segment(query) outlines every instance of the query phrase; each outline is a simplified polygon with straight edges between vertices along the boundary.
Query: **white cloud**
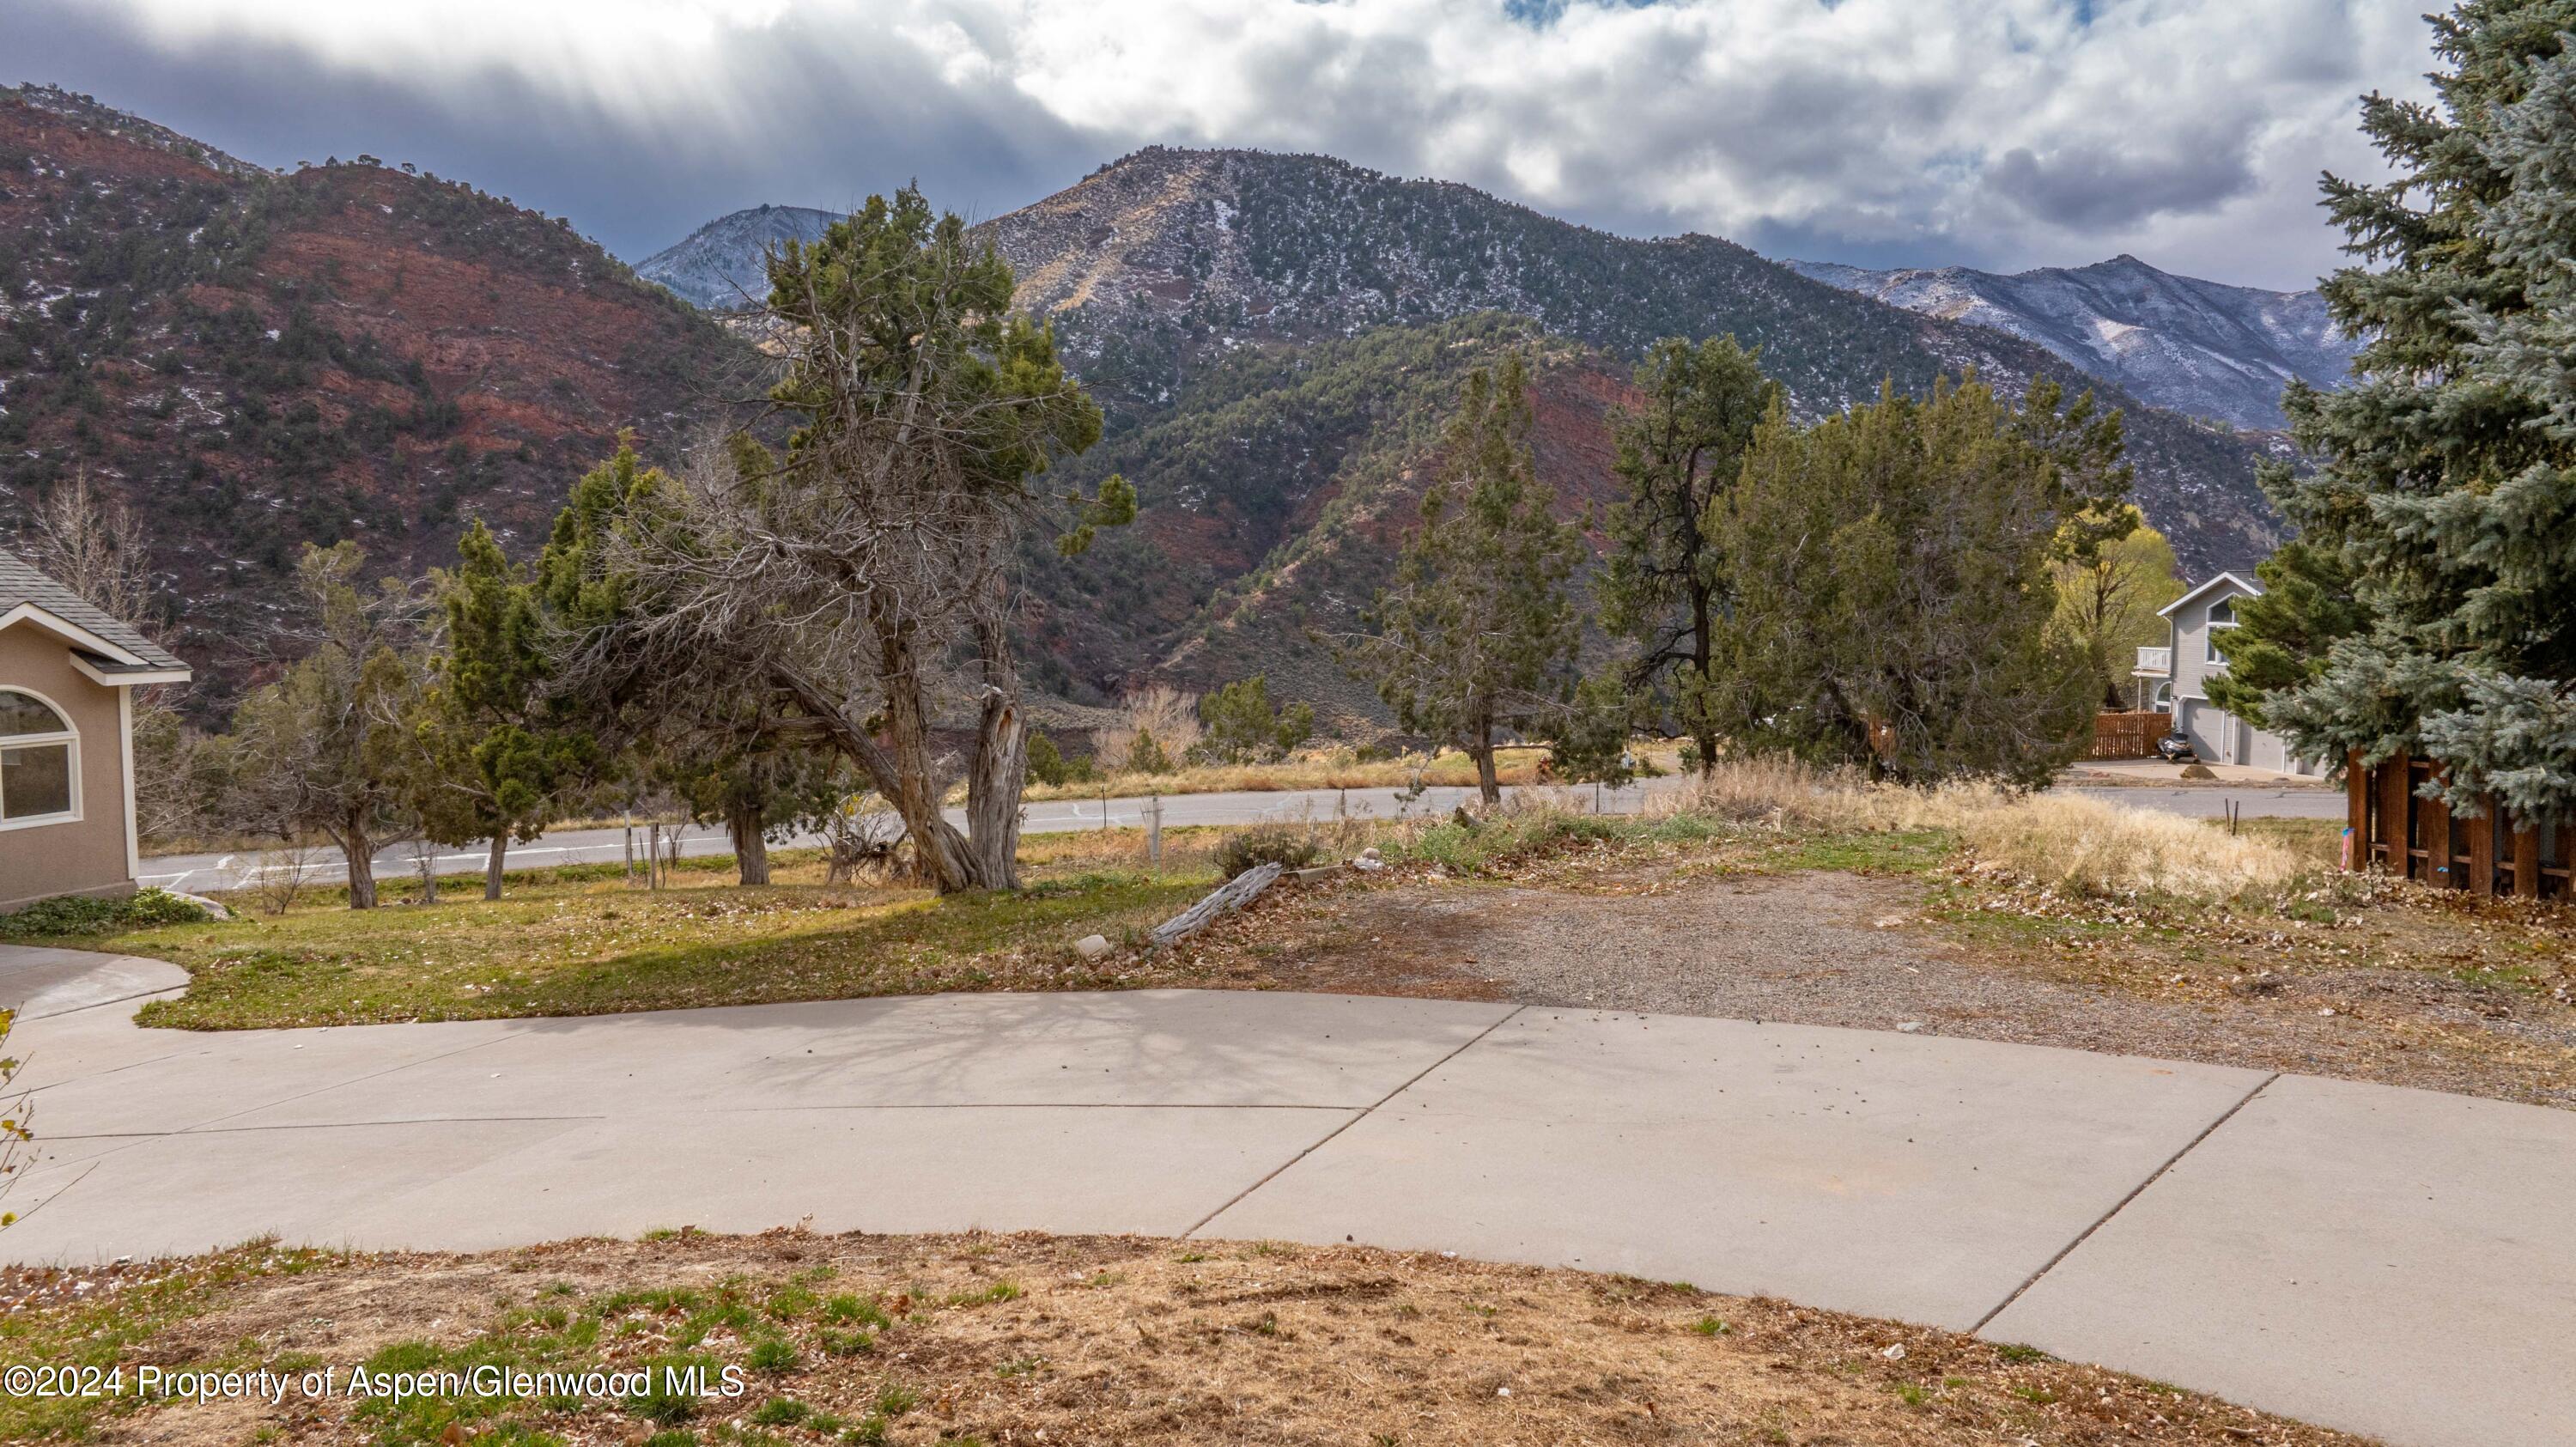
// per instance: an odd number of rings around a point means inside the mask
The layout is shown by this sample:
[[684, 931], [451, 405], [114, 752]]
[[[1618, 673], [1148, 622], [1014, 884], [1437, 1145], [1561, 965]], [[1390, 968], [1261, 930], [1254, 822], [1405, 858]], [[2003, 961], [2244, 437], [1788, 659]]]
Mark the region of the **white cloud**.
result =
[[758, 149], [782, 127], [830, 126], [862, 84], [870, 107], [973, 138], [1040, 123], [1106, 157], [1147, 141], [1319, 150], [1392, 171], [1479, 184], [1545, 209], [1634, 232], [1698, 229], [1810, 254], [2012, 265], [2085, 262], [2125, 249], [2171, 269], [2291, 286], [2336, 263], [2334, 240], [2314, 207], [2317, 170], [2376, 171], [2353, 123], [2360, 91], [2420, 92], [2428, 60], [2418, 0], [2095, 0], [1931, 0], [1691, 0], [1642, 6], [1575, 0], [1544, 25], [1514, 20], [1497, 0], [951, 0], [96, 0], [117, 7], [164, 47], [274, 44], [430, 97], [495, 76], [712, 158]]

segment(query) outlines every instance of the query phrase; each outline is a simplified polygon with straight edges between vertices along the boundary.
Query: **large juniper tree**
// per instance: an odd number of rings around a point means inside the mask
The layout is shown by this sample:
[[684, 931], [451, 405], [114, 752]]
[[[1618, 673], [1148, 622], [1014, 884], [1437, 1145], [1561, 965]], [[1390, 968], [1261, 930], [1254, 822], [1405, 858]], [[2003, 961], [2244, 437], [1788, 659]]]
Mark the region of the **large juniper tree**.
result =
[[1537, 477], [1528, 435], [1532, 421], [1523, 358], [1512, 351], [1497, 370], [1474, 369], [1443, 439], [1441, 471], [1421, 503], [1422, 526], [1402, 553], [1392, 585], [1380, 593], [1367, 616], [1376, 633], [1352, 642], [1344, 655], [1354, 671], [1372, 682], [1403, 725], [1467, 752], [1477, 766], [1481, 798], [1490, 805], [1501, 800], [1495, 752], [1505, 732], [1559, 716], [1569, 689], [1580, 629], [1566, 586], [1583, 554], [1579, 530], [1553, 517], [1553, 492]]
[[2362, 124], [2398, 174], [2376, 186], [2326, 177], [2327, 204], [2362, 264], [2331, 275], [2321, 286], [2338, 324], [2367, 338], [2351, 388], [2327, 394], [2294, 385], [2283, 403], [2316, 470], [2268, 477], [2275, 498], [2310, 546], [2333, 553], [2368, 624], [2285, 674], [2297, 679], [2261, 697], [2261, 713], [2302, 751], [2338, 759], [2354, 748], [2370, 763], [2403, 749], [2445, 762], [2452, 804], [2473, 812], [2490, 790], [2517, 816], [2576, 814], [2576, 337], [2576, 60], [2566, 51], [2576, 0], [2474, 0], [2432, 20], [2441, 70], [2432, 105], [2368, 97]]
[[[765, 690], [800, 728], [850, 759], [901, 816], [923, 872], [940, 891], [1015, 886], [1025, 732], [1014, 646], [1020, 532], [1072, 503], [1062, 545], [1077, 550], [1097, 528], [1133, 518], [1134, 492], [1113, 476], [1091, 497], [1051, 495], [1037, 484], [1050, 465], [1098, 440], [1102, 414], [1058, 360], [1051, 331], [1011, 311], [1014, 276], [991, 246], [969, 243], [963, 223], [909, 189], [870, 201], [809, 246], [791, 242], [769, 258], [768, 332], [782, 363], [769, 400], [795, 427], [778, 455], [746, 442], [668, 482], [638, 479], [576, 538], [555, 588], [611, 606], [605, 620], [571, 635], [574, 680], [610, 697], [684, 677]], [[961, 830], [942, 813], [949, 783], [932, 735], [944, 702], [974, 720], [963, 764], [967, 826]]]
[[1667, 726], [1694, 739], [1702, 771], [1714, 765], [1717, 743], [1710, 688], [1715, 632], [1727, 605], [1720, 545], [1727, 491], [1735, 484], [1755, 429], [1783, 391], [1759, 369], [1759, 348], [1748, 350], [1726, 335], [1697, 344], [1670, 338], [1655, 345], [1635, 374], [1644, 401], [1615, 422], [1616, 470], [1625, 494], [1607, 515], [1610, 547], [1594, 589], [1603, 628], [1638, 649], [1625, 666], [1626, 692]]
[[2099, 544], [2098, 531], [2126, 524], [2118, 414], [2097, 414], [2088, 395], [2061, 413], [2057, 387], [2035, 382], [2018, 413], [1973, 379], [1915, 400], [1886, 389], [1878, 402], [1801, 428], [1777, 405], [1756, 434], [1720, 545], [1734, 606], [1721, 622], [1714, 694], [1724, 732], [1739, 745], [1783, 747], [1819, 761], [1860, 764], [1912, 783], [1983, 774], [2030, 786], [2046, 782], [2088, 739], [2096, 673], [2083, 646], [2049, 625], [2058, 605], [2051, 565]]

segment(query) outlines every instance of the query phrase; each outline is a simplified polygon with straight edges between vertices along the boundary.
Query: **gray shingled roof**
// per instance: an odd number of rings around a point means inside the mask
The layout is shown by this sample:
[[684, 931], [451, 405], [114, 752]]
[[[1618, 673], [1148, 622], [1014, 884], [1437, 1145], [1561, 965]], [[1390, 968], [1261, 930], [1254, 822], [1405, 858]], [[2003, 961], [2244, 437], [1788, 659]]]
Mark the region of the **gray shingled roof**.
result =
[[76, 593], [12, 553], [0, 549], [0, 615], [4, 615], [27, 602], [116, 645], [158, 668], [184, 668], [188, 665], [144, 637], [137, 630], [88, 603]]

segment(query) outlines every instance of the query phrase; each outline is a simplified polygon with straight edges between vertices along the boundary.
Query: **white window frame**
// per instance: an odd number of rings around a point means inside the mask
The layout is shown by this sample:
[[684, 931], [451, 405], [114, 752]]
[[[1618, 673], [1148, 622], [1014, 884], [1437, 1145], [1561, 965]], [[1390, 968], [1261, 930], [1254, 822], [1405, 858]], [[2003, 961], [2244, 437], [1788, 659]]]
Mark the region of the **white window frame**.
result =
[[0, 735], [0, 749], [60, 744], [67, 745], [70, 803], [68, 811], [17, 818], [0, 818], [0, 832], [80, 822], [84, 817], [84, 798], [80, 734], [70, 711], [39, 691], [19, 685], [0, 685], [0, 693], [22, 694], [45, 706], [66, 724], [66, 729], [39, 734]]
[[[2226, 659], [2218, 647], [2218, 634], [2221, 629], [2232, 629], [2239, 626], [2233, 615], [2233, 597], [2212, 602], [2209, 612], [2204, 615], [2204, 664], [2225, 667]], [[2228, 615], [2223, 619], [2214, 616], [2217, 609], [2222, 607], [2228, 608]]]

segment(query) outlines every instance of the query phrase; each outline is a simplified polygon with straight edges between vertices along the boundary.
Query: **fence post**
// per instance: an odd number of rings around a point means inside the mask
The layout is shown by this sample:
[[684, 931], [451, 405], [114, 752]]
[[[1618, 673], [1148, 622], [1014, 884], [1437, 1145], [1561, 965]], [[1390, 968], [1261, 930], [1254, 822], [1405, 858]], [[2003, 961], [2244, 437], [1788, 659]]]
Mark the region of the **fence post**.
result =
[[1151, 796], [1150, 809], [1148, 820], [1148, 855], [1158, 878], [1161, 855], [1161, 843], [1162, 807], [1158, 792]]

